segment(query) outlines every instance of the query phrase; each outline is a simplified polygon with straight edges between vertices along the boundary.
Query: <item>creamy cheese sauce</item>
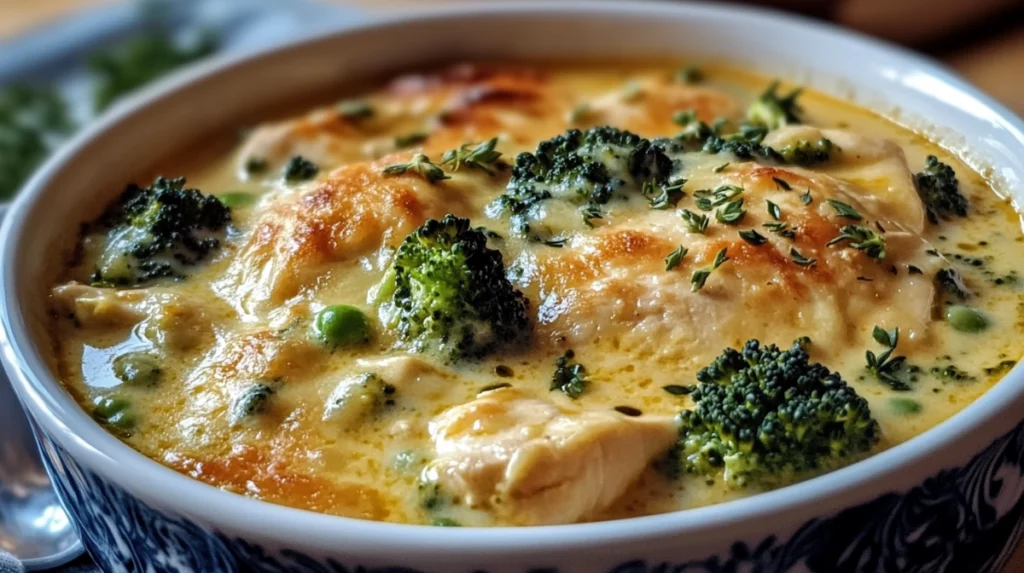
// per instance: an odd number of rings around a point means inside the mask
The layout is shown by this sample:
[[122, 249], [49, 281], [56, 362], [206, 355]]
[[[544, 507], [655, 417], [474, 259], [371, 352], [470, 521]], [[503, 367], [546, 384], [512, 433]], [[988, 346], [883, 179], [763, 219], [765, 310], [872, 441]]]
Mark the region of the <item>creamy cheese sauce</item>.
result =
[[[487, 209], [508, 183], [507, 168], [492, 175], [466, 165], [433, 184], [414, 174], [384, 175], [382, 170], [422, 152], [437, 164], [447, 150], [497, 137], [496, 148], [507, 161], [568, 129], [610, 125], [650, 138], [675, 136], [681, 129], [672, 116], [689, 109], [707, 123], [723, 117], [734, 125], [770, 80], [725, 66], [704, 66], [700, 83], [676, 82], [673, 66], [479, 65], [408, 75], [361, 92], [345, 90], [347, 101], [254, 127], [231, 152], [218, 148], [166, 163], [162, 175], [187, 177], [189, 187], [233, 200], [232, 225], [221, 250], [183, 280], [157, 280], [137, 288], [89, 287], [100, 245], [88, 239], [52, 296], [54, 346], [66, 388], [91, 412], [98, 397], [123, 400], [135, 423], [116, 433], [136, 450], [196, 479], [254, 498], [321, 512], [391, 522], [490, 525], [610, 519], [698, 507], [761, 491], [695, 475], [669, 480], [652, 466], [668, 447], [659, 423], [694, 405], [689, 396], [666, 393], [664, 385], [687, 385], [723, 349], [753, 338], [788, 346], [797, 336], [811, 337], [810, 356], [841, 374], [868, 402], [883, 431], [876, 452], [912, 438], [955, 414], [987, 390], [1022, 355], [1024, 307], [1015, 261], [1024, 260], [1020, 216], [987, 180], [937, 143], [880, 115], [809, 90], [800, 95], [802, 124], [824, 131], [841, 148], [832, 160], [813, 166], [760, 165], [728, 155], [677, 150], [674, 177], [686, 177], [685, 196], [672, 209], [654, 210], [639, 192], [609, 203], [589, 229], [574, 206], [549, 200], [533, 228], [565, 242], [561, 249], [516, 235], [507, 215]], [[378, 320], [372, 295], [401, 240], [424, 221], [451, 212], [501, 235], [489, 243], [502, 252], [510, 277], [529, 299], [532, 334], [525, 346], [454, 364], [401, 348]], [[592, 496], [576, 514], [548, 515], [530, 508], [500, 511], [483, 483], [480, 496], [439, 491], [426, 478], [445, 447], [473, 447], [438, 437], [461, 423], [515, 433], [518, 417], [502, 409], [505, 400], [522, 405], [522, 416], [555, 416], [545, 432], [565, 431], [569, 441], [528, 474], [568, 475], [559, 496]], [[930, 154], [953, 167], [970, 205], [969, 216], [929, 223], [910, 181]], [[827, 198], [839, 198], [887, 229], [887, 257], [874, 261], [858, 250], [823, 246], [841, 224]], [[711, 218], [706, 235], [689, 232], [678, 210], [695, 211], [694, 192], [724, 184], [744, 186], [746, 217], [735, 227]], [[337, 303], [360, 307], [372, 321], [372, 339], [366, 344], [332, 350], [311, 335], [315, 313]], [[882, 351], [870, 335], [874, 325], [901, 330], [897, 353], [919, 369], [909, 391], [895, 391], [865, 369], [865, 350]], [[943, 318], [946, 296], [932, 286], [936, 271], [957, 268], [989, 325], [981, 332], [957, 332]], [[591, 438], [622, 458], [624, 475], [602, 475], [596, 484], [564, 468]], [[549, 389], [557, 358], [571, 348], [587, 373], [587, 386], [577, 399]], [[160, 371], [154, 384], [128, 385], [115, 374], [116, 357], [139, 350], [152, 353]], [[254, 382], [274, 390], [261, 414], [240, 420], [231, 411]], [[303, 155], [320, 168], [313, 180], [289, 183], [279, 174], [292, 155]], [[777, 204], [798, 235], [791, 241], [767, 231], [766, 199]], [[372, 372], [393, 389], [386, 401], [349, 412], [352, 401], [373, 402], [361, 375]], [[691, 293], [691, 272], [709, 265], [719, 248], [728, 248], [731, 259], [710, 275], [703, 289]], [[756, 248], [737, 239], [738, 229], [758, 229], [770, 242]], [[690, 249], [677, 268], [665, 270], [665, 258], [680, 244]], [[617, 406], [641, 412], [622, 437]], [[480, 408], [444, 427], [456, 407], [481, 399]], [[789, 248], [819, 260], [813, 267], [793, 264]], [[962, 371], [961, 381], [935, 373], [952, 365]], [[258, 174], [245, 167], [255, 158], [267, 164]], [[794, 126], [767, 135], [781, 141]], [[365, 103], [373, 114], [359, 113], [353, 102]], [[512, 388], [478, 394], [498, 383]], [[614, 174], [621, 162], [603, 160]]]

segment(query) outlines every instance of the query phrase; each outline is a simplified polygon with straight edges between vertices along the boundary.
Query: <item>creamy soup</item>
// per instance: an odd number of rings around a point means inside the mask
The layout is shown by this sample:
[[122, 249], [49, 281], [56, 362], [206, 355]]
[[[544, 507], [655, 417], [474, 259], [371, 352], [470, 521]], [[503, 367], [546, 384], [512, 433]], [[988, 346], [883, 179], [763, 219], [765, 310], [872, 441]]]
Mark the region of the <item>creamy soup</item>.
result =
[[134, 449], [188, 476], [241, 495], [329, 514], [403, 523], [474, 526], [558, 524], [639, 516], [718, 503], [812, 477], [911, 439], [968, 406], [1014, 364], [1022, 351], [1022, 297], [1016, 262], [1024, 259], [1019, 216], [991, 183], [929, 137], [863, 108], [729, 67], [473, 64], [409, 74], [356, 91], [346, 87], [320, 107], [251, 127], [233, 149], [216, 148], [165, 164], [160, 181], [145, 173], [96, 221], [88, 222], [61, 283], [52, 287], [53, 341], [63, 382], [84, 408]]

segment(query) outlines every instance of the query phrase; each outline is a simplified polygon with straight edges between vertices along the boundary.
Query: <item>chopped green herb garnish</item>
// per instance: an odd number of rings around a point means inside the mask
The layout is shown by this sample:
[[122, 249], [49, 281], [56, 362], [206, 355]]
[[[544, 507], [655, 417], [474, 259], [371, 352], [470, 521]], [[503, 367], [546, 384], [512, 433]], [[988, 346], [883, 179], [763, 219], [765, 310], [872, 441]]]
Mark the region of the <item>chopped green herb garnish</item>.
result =
[[414, 156], [410, 162], [401, 164], [394, 164], [387, 167], [381, 172], [386, 175], [401, 175], [411, 171], [418, 174], [430, 183], [435, 183], [450, 178], [441, 167], [431, 162], [427, 156], [421, 153]]
[[688, 227], [689, 231], [702, 234], [705, 233], [709, 223], [709, 217], [702, 214], [698, 214], [687, 209], [683, 209], [680, 213], [680, 215]]
[[816, 265], [817, 260], [813, 258], [809, 258], [805, 257], [794, 248], [791, 247], [790, 252], [792, 259], [795, 263], [799, 265], [808, 267]]
[[720, 173], [726, 169], [730, 164], [729, 162], [726, 162], [714, 168], [713, 171], [715, 173]]
[[795, 238], [795, 231], [791, 229], [788, 223], [778, 222], [771, 222], [763, 224], [763, 226], [773, 233], [779, 236], [790, 239]]
[[487, 385], [481, 388], [478, 393], [483, 393], [495, 390], [512, 387], [511, 383], [505, 382], [500, 382]]
[[709, 211], [724, 204], [744, 191], [743, 187], [735, 185], [727, 184], [719, 187], [713, 190], [699, 190], [694, 193], [695, 201], [696, 205], [702, 210]]
[[723, 248], [717, 253], [712, 265], [696, 271], [691, 275], [691, 292], [697, 292], [704, 286], [711, 273], [724, 263], [730, 259], [727, 256], [727, 248]]
[[595, 204], [586, 204], [581, 208], [581, 212], [584, 224], [589, 228], [594, 228], [593, 220], [603, 218], [600, 206]]
[[335, 107], [340, 117], [350, 120], [358, 120], [367, 119], [373, 117], [375, 113], [374, 109], [368, 102], [360, 100], [351, 100], [341, 102]]
[[580, 397], [584, 391], [587, 384], [586, 373], [584, 366], [574, 361], [575, 356], [573, 350], [567, 350], [556, 362], [556, 368], [551, 381], [550, 390], [553, 391], [558, 390], [564, 393], [572, 399], [576, 399]]
[[801, 195], [801, 200], [804, 205], [810, 205], [812, 202], [811, 190], [809, 188], [805, 193]]
[[299, 155], [296, 155], [291, 157], [285, 166], [284, 171], [284, 177], [286, 181], [291, 182], [305, 181], [314, 178], [319, 171], [319, 167], [311, 161]]
[[622, 92], [622, 100], [626, 102], [632, 102], [636, 101], [642, 97], [644, 93], [643, 86], [636, 82], [628, 82]]
[[718, 221], [722, 223], [731, 225], [739, 223], [745, 216], [746, 211], [743, 207], [743, 199], [741, 198], [730, 202], [718, 209], [715, 214]]
[[399, 149], [412, 146], [421, 143], [427, 139], [429, 135], [426, 131], [419, 131], [394, 137], [394, 146]]
[[645, 182], [642, 187], [642, 194], [649, 200], [651, 209], [662, 210], [675, 206], [684, 195], [682, 188], [685, 184], [687, 180], [679, 178], [671, 180], [664, 186], [660, 187], [650, 180]]
[[460, 148], [447, 151], [442, 158], [441, 164], [449, 166], [451, 171], [456, 171], [464, 164], [468, 167], [474, 167], [493, 175], [492, 169], [502, 166], [500, 158], [502, 153], [495, 149], [498, 139], [495, 137], [487, 141], [479, 144], [474, 147], [472, 143], [465, 143]]
[[689, 65], [677, 71], [675, 77], [677, 82], [685, 84], [695, 84], [704, 80], [705, 76], [703, 70], [693, 65]]
[[631, 406], [620, 405], [615, 407], [614, 406], [614, 410], [624, 415], [632, 417], [637, 417], [643, 415], [641, 410]]
[[894, 411], [900, 414], [906, 415], [919, 413], [922, 409], [922, 405], [917, 401], [909, 398], [901, 397], [894, 397], [889, 400], [890, 405]]
[[766, 200], [767, 211], [771, 217], [777, 221], [781, 219], [781, 208], [776, 204], [770, 200]]
[[246, 161], [244, 167], [246, 173], [251, 175], [265, 172], [268, 167], [268, 162], [265, 158], [259, 157], [249, 157]]
[[863, 251], [868, 257], [876, 259], [884, 259], [886, 255], [886, 244], [883, 236], [866, 227], [853, 225], [847, 225], [842, 228], [840, 235], [829, 241], [826, 246], [830, 246], [846, 242], [848, 247]]
[[691, 394], [693, 392], [697, 389], [697, 385], [666, 385], [661, 388], [670, 394], [678, 396]]
[[671, 270], [679, 265], [684, 257], [688, 253], [688, 249], [684, 246], [680, 245], [677, 249], [673, 250], [665, 259], [665, 270], [667, 271]]
[[748, 243], [757, 246], [765, 244], [768, 239], [753, 229], [748, 229], [739, 231], [739, 236]]
[[899, 338], [899, 329], [897, 328], [887, 331], [876, 325], [872, 332], [872, 338], [886, 349], [878, 355], [868, 349], [865, 354], [868, 371], [874, 375], [881, 381], [897, 391], [905, 391], [910, 390], [909, 384], [899, 376], [907, 359], [903, 356], [891, 356], [898, 344]]
[[790, 191], [793, 189], [788, 182], [783, 179], [776, 177], [772, 177], [773, 180], [778, 188], [786, 191]]
[[834, 209], [838, 216], [854, 220], [860, 220], [864, 217], [855, 209], [847, 204], [832, 198], [828, 198], [827, 201]]

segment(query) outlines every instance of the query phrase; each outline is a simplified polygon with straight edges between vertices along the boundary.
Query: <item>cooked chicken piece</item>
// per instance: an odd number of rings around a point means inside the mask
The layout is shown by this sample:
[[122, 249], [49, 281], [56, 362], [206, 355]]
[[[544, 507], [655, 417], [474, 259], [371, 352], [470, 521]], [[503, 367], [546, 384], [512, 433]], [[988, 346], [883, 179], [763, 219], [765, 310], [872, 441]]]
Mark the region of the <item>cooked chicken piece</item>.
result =
[[386, 165], [409, 160], [405, 156], [372, 163], [359, 163], [340, 168], [329, 174], [326, 180], [311, 185], [300, 193], [283, 195], [263, 213], [224, 275], [213, 285], [216, 291], [246, 316], [281, 305], [304, 289], [313, 287], [330, 272], [330, 264], [365, 257], [371, 257], [383, 247], [394, 247], [428, 218], [439, 218], [450, 212], [457, 214], [466, 211], [465, 200], [454, 187], [446, 184], [431, 185], [416, 174], [393, 176], [381, 174]]
[[668, 417], [629, 417], [613, 411], [568, 411], [545, 401], [527, 397], [515, 390], [506, 388], [488, 392], [473, 401], [449, 409], [433, 420], [429, 426], [437, 457], [423, 470], [423, 481], [437, 484], [439, 491], [468, 506], [489, 508], [502, 523], [521, 525], [546, 525], [579, 522], [605, 509], [621, 496], [651, 462], [666, 452], [677, 438], [675, 423]]
[[[796, 169], [783, 169], [747, 163], [738, 165], [721, 174], [694, 174], [687, 189], [713, 188], [724, 183], [742, 186], [746, 214], [736, 226], [715, 221], [715, 212], [704, 213], [713, 220], [704, 234], [688, 230], [674, 211], [648, 210], [618, 222], [613, 210], [606, 216], [609, 226], [575, 237], [566, 248], [528, 251], [516, 261], [526, 293], [536, 302], [538, 331], [554, 343], [579, 350], [583, 344], [604, 343], [642, 358], [662, 359], [695, 368], [713, 359], [724, 345], [738, 346], [751, 337], [787, 345], [794, 339], [807, 334], [822, 349], [843, 349], [854, 343], [870, 345], [870, 332], [857, 330], [863, 324], [901, 328], [907, 348], [924, 341], [934, 293], [930, 278], [943, 260], [927, 254], [931, 245], [891, 221], [875, 219], [861, 199], [866, 196], [858, 187], [827, 176]], [[862, 225], [885, 238], [885, 259], [872, 258], [845, 242], [827, 246], [848, 225]], [[710, 273], [703, 287], [694, 292], [691, 277], [696, 270], [708, 269], [723, 248], [729, 259]], [[840, 217], [828, 198], [839, 200], [862, 213], [862, 221]], [[665, 257], [682, 244], [689, 250], [677, 268], [665, 270]], [[736, 231], [753, 228], [768, 241], [757, 246], [742, 239]], [[780, 207], [780, 220], [776, 222], [765, 207], [768, 199]], [[785, 224], [793, 239], [763, 226], [767, 224]], [[810, 189], [812, 204], [803, 205], [802, 195]], [[775, 180], [788, 181], [791, 191], [783, 190]], [[910, 273], [910, 264], [923, 271]], [[685, 207], [700, 211], [688, 202]]]
[[73, 282], [53, 288], [52, 294], [55, 310], [74, 317], [79, 326], [86, 328], [129, 328], [144, 322], [141, 332], [157, 345], [182, 350], [190, 349], [206, 337], [210, 336], [211, 326], [205, 312], [179, 294], [155, 289], [142, 289], [120, 290], [112, 288], [100, 288]]
[[741, 109], [738, 103], [720, 91], [710, 90], [678, 83], [669, 83], [665, 78], [634, 83], [604, 95], [594, 101], [578, 115], [577, 126], [581, 128], [603, 125], [610, 125], [648, 137], [669, 136], [680, 131], [680, 126], [672, 120], [676, 114], [683, 111], [692, 111], [697, 119], [710, 123], [719, 118], [734, 119]]
[[904, 230], [919, 234], [923, 232], [925, 212], [913, 182], [913, 176], [902, 148], [894, 142], [885, 138], [868, 136], [849, 131], [830, 129], [821, 130], [808, 126], [799, 125], [783, 127], [768, 134], [764, 144], [777, 148], [802, 140], [813, 142], [826, 138], [839, 147], [832, 160], [819, 166], [815, 166], [815, 170], [856, 185], [858, 200], [867, 211], [874, 214], [885, 213], [888, 220], [899, 224]]

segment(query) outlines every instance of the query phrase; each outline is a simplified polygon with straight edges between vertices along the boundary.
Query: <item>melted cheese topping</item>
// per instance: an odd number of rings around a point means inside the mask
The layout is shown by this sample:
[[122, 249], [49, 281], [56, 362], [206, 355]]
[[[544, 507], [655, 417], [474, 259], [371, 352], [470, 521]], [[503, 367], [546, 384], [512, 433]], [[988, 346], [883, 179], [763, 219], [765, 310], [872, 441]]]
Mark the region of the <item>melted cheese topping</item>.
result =
[[[670, 481], [651, 467], [677, 439], [673, 415], [692, 406], [690, 398], [664, 392], [665, 384], [693, 384], [695, 373], [726, 348], [754, 338], [783, 345], [809, 335], [812, 358], [839, 372], [868, 402], [883, 431], [877, 451], [909, 439], [951, 416], [980, 395], [1021, 355], [1024, 305], [1014, 266], [1024, 255], [1018, 214], [976, 173], [935, 143], [880, 116], [810, 91], [801, 96], [804, 124], [771, 131], [764, 142], [774, 147], [826, 137], [841, 149], [832, 160], [812, 167], [771, 166], [703, 152], [674, 153], [687, 196], [674, 209], [654, 210], [638, 192], [607, 204], [590, 230], [574, 207], [548, 200], [538, 219], [566, 241], [561, 249], [516, 237], [505, 216], [486, 210], [508, 182], [508, 170], [492, 174], [464, 167], [434, 185], [415, 174], [385, 175], [382, 169], [423, 152], [437, 162], [446, 150], [498, 136], [497, 149], [508, 159], [571, 127], [614, 126], [651, 138], [674, 135], [674, 114], [691, 109], [698, 119], [738, 121], [767, 80], [725, 67], [710, 67], [699, 85], [677, 83], [670, 67], [464, 65], [402, 77], [357, 95], [374, 110], [370, 117], [346, 117], [332, 105], [255, 127], [238, 149], [213, 162], [169, 161], [165, 175], [182, 175], [205, 193], [243, 192], [254, 200], [233, 210], [233, 229], [219, 255], [184, 281], [162, 281], [130, 290], [87, 285], [95, 261], [86, 255], [51, 292], [54, 341], [63, 381], [87, 409], [97, 396], [126, 399], [137, 422], [122, 438], [142, 453], [199, 480], [257, 499], [339, 515], [407, 523], [453, 520], [469, 525], [568, 523], [658, 513], [714, 503], [759, 491], [693, 477]], [[372, 293], [402, 239], [424, 221], [452, 213], [494, 230], [511, 279], [531, 301], [532, 338], [525, 348], [454, 365], [398, 350], [393, 336], [378, 325], [368, 345], [331, 351], [310, 336], [312, 317], [329, 304], [354, 304], [373, 318]], [[970, 217], [929, 224], [911, 178], [930, 153], [953, 166], [971, 205]], [[945, 267], [958, 268], [991, 324], [983, 333], [959, 333], [942, 320], [933, 276]], [[865, 372], [864, 350], [880, 350], [870, 335], [874, 325], [902, 332], [898, 353], [920, 368], [911, 391], [897, 393]], [[747, 212], [738, 226], [712, 221], [704, 234], [688, 229], [678, 209], [694, 210], [694, 190], [740, 185]], [[887, 256], [880, 262], [855, 249], [827, 245], [850, 221], [838, 216], [829, 199], [848, 204], [885, 233]], [[116, 357], [140, 349], [160, 355], [161, 380], [153, 387], [127, 386], [113, 372]], [[588, 386], [577, 400], [549, 389], [556, 358], [571, 348], [587, 369]], [[232, 410], [255, 382], [270, 384], [275, 392], [258, 416], [240, 417]], [[316, 179], [293, 185], [277, 175], [292, 155], [302, 155], [321, 167]], [[723, 248], [730, 258], [694, 293], [690, 273], [708, 266]], [[770, 242], [757, 246], [739, 238], [738, 229], [758, 229]], [[689, 249], [678, 267], [667, 271], [665, 258], [680, 245]], [[270, 165], [264, 176], [249, 174], [244, 166], [255, 157]], [[764, 229], [777, 221], [796, 231], [789, 239]], [[965, 374], [959, 381], [940, 374], [951, 364]], [[916, 413], [899, 407], [907, 398], [921, 405]], [[816, 263], [796, 265], [794, 251]], [[766, 207], [779, 205], [780, 221]]]

